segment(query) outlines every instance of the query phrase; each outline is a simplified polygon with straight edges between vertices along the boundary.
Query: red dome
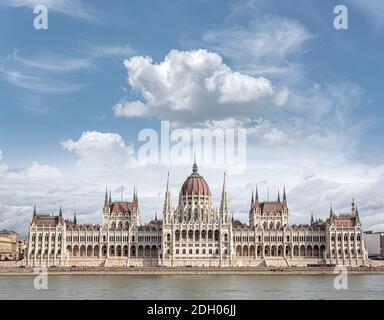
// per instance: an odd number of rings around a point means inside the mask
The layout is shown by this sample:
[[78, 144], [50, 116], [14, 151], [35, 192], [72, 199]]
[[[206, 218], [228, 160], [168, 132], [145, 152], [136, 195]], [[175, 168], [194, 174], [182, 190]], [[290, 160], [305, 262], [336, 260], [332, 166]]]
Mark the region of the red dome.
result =
[[187, 178], [182, 187], [181, 191], [182, 195], [195, 195], [210, 196], [211, 194], [209, 187], [207, 183], [204, 179], [204, 178], [197, 173], [198, 169], [196, 163], [193, 166], [193, 173]]

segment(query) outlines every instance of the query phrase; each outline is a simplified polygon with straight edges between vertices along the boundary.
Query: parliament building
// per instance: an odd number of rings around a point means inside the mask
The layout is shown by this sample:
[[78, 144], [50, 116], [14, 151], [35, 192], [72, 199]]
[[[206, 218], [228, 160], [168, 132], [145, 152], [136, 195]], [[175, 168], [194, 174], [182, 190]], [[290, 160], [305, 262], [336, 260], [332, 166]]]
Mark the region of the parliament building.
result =
[[172, 197], [169, 188], [169, 174], [165, 194], [162, 219], [155, 219], [146, 224], [141, 224], [138, 196], [135, 190], [132, 202], [117, 202], [112, 200], [111, 193], [106, 192], [102, 214], [102, 223], [98, 225], [77, 223], [76, 215], [73, 220], [64, 219], [61, 207], [58, 215], [38, 214], [34, 208], [33, 217], [29, 228], [26, 257], [27, 266], [43, 266], [70, 267], [74, 266], [115, 267], [145, 266], [180, 267], [286, 267], [317, 265], [333, 265], [362, 266], [367, 264], [368, 258], [363, 239], [363, 230], [359, 217], [358, 209], [353, 199], [350, 212], [346, 214], [336, 214], [330, 208], [329, 217], [324, 221], [311, 219], [310, 224], [290, 225], [288, 221], [289, 211], [285, 188], [282, 196], [278, 195], [276, 201], [260, 202], [257, 189], [251, 198], [248, 225], [234, 219], [230, 207], [225, 175], [222, 188], [221, 201], [218, 209], [214, 206], [209, 185], [199, 173], [195, 162], [191, 173], [181, 187], [176, 208], [172, 205]]

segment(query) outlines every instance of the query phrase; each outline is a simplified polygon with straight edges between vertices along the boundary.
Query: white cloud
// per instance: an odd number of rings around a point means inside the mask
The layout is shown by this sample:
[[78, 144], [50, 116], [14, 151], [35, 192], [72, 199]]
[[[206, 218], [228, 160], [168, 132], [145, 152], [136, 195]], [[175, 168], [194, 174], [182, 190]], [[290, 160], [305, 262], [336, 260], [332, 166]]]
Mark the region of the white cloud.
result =
[[89, 20], [93, 20], [95, 16], [94, 10], [89, 5], [85, 6], [83, 0], [5, 0], [0, 4], [5, 6], [20, 7], [26, 7], [33, 8], [38, 5], [44, 5], [48, 7], [48, 9], [71, 17], [84, 19]]
[[31, 165], [24, 169], [10, 169], [5, 163], [0, 163], [0, 178], [23, 179], [52, 179], [62, 177], [60, 170], [58, 168], [47, 165], [41, 165], [38, 161], [33, 161]]
[[82, 58], [63, 56], [58, 55], [46, 54], [35, 57], [24, 57], [19, 54], [17, 50], [14, 50], [14, 52], [8, 55], [6, 60], [9, 62], [17, 63], [24, 66], [48, 71], [68, 73], [78, 71], [89, 69], [91, 66], [90, 60], [86, 58]]
[[135, 101], [131, 102], [127, 101], [129, 102], [121, 102], [114, 106], [113, 109], [114, 112], [117, 117], [139, 117], [148, 115], [149, 111], [145, 104], [140, 101]]
[[133, 156], [133, 145], [127, 145], [119, 134], [113, 133], [104, 133], [93, 131], [88, 131], [83, 133], [78, 141], [69, 140], [61, 142], [61, 144], [65, 150], [75, 153], [78, 157], [77, 165], [82, 171], [96, 173], [119, 169], [122, 170], [132, 165], [134, 161]]
[[36, 161], [34, 161], [30, 167], [26, 170], [26, 175], [30, 178], [57, 178], [62, 176], [61, 172], [57, 168], [48, 166], [49, 165], [42, 165], [40, 164]]
[[297, 68], [287, 59], [294, 54], [297, 55], [303, 51], [304, 43], [310, 39], [311, 35], [303, 25], [297, 21], [286, 17], [278, 16], [263, 16], [252, 22], [246, 27], [238, 26], [216, 30], [210, 30], [205, 32], [202, 39], [204, 44], [213, 50], [218, 52], [225, 57], [230, 59], [239, 69], [256, 74], [261, 74], [275, 76], [291, 76], [293, 68]]
[[85, 53], [90, 56], [97, 57], [95, 58], [110, 57], [115, 57], [119, 58], [122, 57], [126, 58], [126, 57], [134, 55], [137, 51], [130, 45], [107, 45], [93, 44], [89, 44], [85, 43], [82, 47], [81, 51]]
[[92, 67], [90, 61], [85, 58], [75, 58], [51, 55], [46, 55], [35, 57], [23, 57], [15, 50], [13, 53], [8, 55], [6, 59], [0, 60], [0, 76], [9, 83], [14, 86], [34, 92], [48, 94], [56, 94], [60, 95], [70, 93], [81, 90], [86, 85], [81, 83], [73, 83], [72, 76], [75, 72]]
[[269, 104], [274, 104], [275, 98], [280, 105], [284, 102], [281, 95], [276, 98], [275, 90], [272, 85], [271, 81], [263, 77], [254, 77], [234, 71], [224, 64], [220, 55], [202, 49], [189, 51], [182, 51], [172, 50], [161, 63], [157, 64], [153, 62], [152, 58], [143, 56], [135, 56], [125, 60], [124, 64], [128, 72], [128, 81], [132, 89], [140, 93], [144, 101], [122, 102], [116, 105], [114, 109], [116, 116], [139, 116], [146, 115], [159, 118], [191, 123], [201, 121], [205, 119], [219, 120], [229, 118], [235, 115], [242, 116], [253, 116]]

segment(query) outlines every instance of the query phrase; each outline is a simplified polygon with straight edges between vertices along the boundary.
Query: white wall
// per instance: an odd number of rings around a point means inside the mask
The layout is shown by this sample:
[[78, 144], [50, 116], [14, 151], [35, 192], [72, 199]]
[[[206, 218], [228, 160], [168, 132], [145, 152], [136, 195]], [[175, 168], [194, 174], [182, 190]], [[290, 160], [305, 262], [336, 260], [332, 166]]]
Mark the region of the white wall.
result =
[[374, 255], [379, 255], [381, 254], [380, 247], [380, 234], [378, 233], [368, 234], [364, 233], [363, 238], [364, 236], [365, 245], [369, 256]]

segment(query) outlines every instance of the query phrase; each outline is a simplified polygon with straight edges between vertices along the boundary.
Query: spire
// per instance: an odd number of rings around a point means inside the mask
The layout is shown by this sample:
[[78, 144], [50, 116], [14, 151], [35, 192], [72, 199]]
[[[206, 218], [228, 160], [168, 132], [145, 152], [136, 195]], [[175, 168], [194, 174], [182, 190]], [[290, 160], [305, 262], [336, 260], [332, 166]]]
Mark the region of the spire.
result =
[[314, 224], [314, 220], [313, 211], [311, 214], [311, 219], [310, 224], [313, 225]]
[[355, 213], [356, 219], [355, 220], [356, 224], [360, 224], [361, 226], [361, 223], [358, 210], [357, 203], [356, 206], [356, 215]]
[[283, 207], [286, 208], [287, 208], [287, 203], [286, 190], [284, 185], [283, 196]]
[[352, 205], [351, 211], [354, 216], [356, 213], [356, 207], [355, 200], [353, 197], [352, 202], [351, 206]]
[[193, 173], [197, 173], [198, 172], [198, 168], [196, 160], [196, 155], [194, 152], [194, 161], [192, 169]]
[[76, 211], [74, 213], [74, 221], [73, 221], [75, 225], [77, 224]]
[[330, 210], [330, 218], [334, 217], [333, 216], [333, 206], [331, 203]]
[[252, 193], [251, 204], [251, 208], [255, 207], [254, 206], [254, 196], [253, 187], [252, 189]]
[[253, 193], [253, 189], [252, 192], [252, 208], [258, 208], [259, 206], [258, 188], [256, 185], [255, 199]]
[[[222, 216], [223, 217], [229, 213], [229, 204], [228, 195], [226, 187], [226, 173], [224, 173], [223, 185], [221, 201], [220, 209], [220, 213]], [[226, 219], [225, 221], [227, 221]]]
[[[172, 222], [171, 221], [171, 195], [169, 189], [169, 171], [167, 175], [167, 180], [166, 187], [164, 203], [163, 210], [163, 214], [164, 220], [168, 223]], [[181, 200], [181, 197], [180, 198]]]
[[157, 214], [157, 210], [155, 213], [155, 221], [159, 220], [158, 219]]
[[33, 216], [35, 217], [37, 213], [36, 212], [36, 205], [34, 205]]
[[112, 198], [111, 194], [111, 190], [110, 188], [109, 195], [109, 204], [112, 204]]
[[280, 192], [278, 187], [278, 197], [277, 201], [280, 202]]
[[107, 185], [106, 188], [105, 195], [104, 208], [107, 208], [109, 205], [109, 201], [108, 194]]
[[59, 216], [62, 217], [62, 207], [60, 206], [59, 212]]

